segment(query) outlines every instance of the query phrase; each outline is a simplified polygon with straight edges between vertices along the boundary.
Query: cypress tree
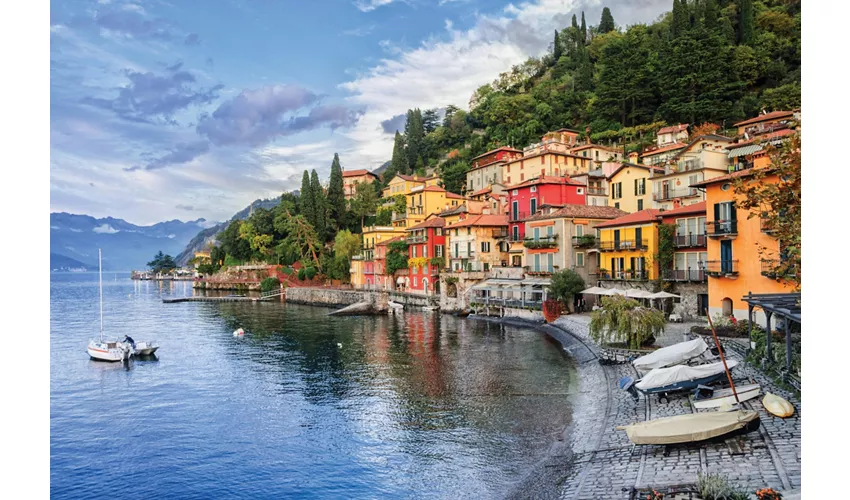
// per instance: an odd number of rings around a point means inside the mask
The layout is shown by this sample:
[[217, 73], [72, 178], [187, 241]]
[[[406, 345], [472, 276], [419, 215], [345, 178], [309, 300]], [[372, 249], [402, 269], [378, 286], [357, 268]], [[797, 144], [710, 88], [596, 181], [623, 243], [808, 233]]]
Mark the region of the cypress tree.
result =
[[305, 170], [303, 174], [299, 200], [300, 214], [304, 216], [306, 220], [312, 224], [315, 218], [314, 204], [309, 173]]
[[562, 49], [558, 31], [556, 29], [555, 32], [553, 46], [553, 63], [557, 63], [558, 59], [562, 56]]
[[407, 160], [407, 164], [403, 173], [410, 173], [410, 169], [415, 165], [418, 158], [422, 156], [423, 150], [424, 130], [422, 120], [422, 115], [420, 109], [408, 110], [407, 121], [405, 129], [405, 136], [407, 144], [406, 152]]
[[571, 27], [577, 29], [575, 30], [579, 29], [579, 26], [577, 22], [577, 18], [575, 14], [573, 14], [572, 17]]
[[738, 40], [739, 44], [752, 44], [754, 37], [754, 21], [755, 23], [753, 3], [752, 0], [741, 0], [740, 5], [738, 25]]
[[615, 24], [614, 19], [609, 8], [605, 6], [602, 11], [600, 25], [599, 23], [598, 31], [602, 34], [607, 33], [615, 29]]
[[581, 27], [580, 27], [582, 35], [582, 39], [583, 43], [587, 43], [587, 29], [584, 12], [582, 10], [581, 17]]
[[327, 202], [324, 191], [320, 183], [316, 170], [312, 170], [310, 178], [310, 186], [313, 202], [314, 219], [311, 222], [317, 234], [324, 238], [326, 235]]
[[396, 131], [393, 151], [391, 165], [385, 170], [383, 178], [385, 185], [388, 184], [397, 173], [404, 173], [408, 170], [407, 159], [405, 152], [405, 145], [403, 136], [397, 131]]
[[346, 204], [342, 171], [338, 155], [336, 152], [332, 162], [328, 190], [327, 194], [329, 218], [329, 224], [338, 228], [343, 227], [345, 219]]

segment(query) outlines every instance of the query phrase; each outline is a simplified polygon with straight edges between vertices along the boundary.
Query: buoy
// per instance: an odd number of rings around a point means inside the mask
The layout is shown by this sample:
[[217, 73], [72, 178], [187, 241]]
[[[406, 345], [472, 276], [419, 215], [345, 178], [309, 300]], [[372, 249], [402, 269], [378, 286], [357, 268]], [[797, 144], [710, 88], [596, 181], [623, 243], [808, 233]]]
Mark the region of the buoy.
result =
[[794, 414], [794, 407], [786, 400], [772, 393], [766, 393], [766, 394], [762, 401], [763, 405], [768, 412], [778, 417], [785, 418]]
[[243, 336], [245, 332], [244, 331], [241, 327], [233, 332], [233, 335], [234, 337]]
[[342, 348], [343, 346], [343, 344], [341, 343], [339, 343], [337, 344], [338, 348]]

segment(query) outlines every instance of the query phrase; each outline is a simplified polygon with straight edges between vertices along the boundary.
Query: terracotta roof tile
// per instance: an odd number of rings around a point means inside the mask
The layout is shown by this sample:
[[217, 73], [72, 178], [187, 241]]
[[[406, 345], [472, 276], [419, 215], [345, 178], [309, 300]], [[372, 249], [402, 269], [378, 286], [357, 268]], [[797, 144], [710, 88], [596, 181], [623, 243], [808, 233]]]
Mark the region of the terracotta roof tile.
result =
[[524, 181], [511, 187], [511, 189], [516, 189], [520, 187], [524, 187], [541, 184], [560, 184], [582, 186], [585, 185], [572, 180], [568, 177], [561, 177], [544, 175]]
[[656, 134], [659, 135], [670, 133], [676, 133], [681, 131], [686, 130], [689, 124], [677, 124], [675, 125], [667, 126], [660, 129]]
[[429, 218], [422, 222], [416, 225], [406, 229], [406, 231], [410, 231], [420, 229], [432, 227], [445, 227], [446, 220], [438, 216], [434, 216]]
[[[690, 185], [690, 187], [701, 187], [720, 182], [737, 178], [753, 175], [754, 171], [753, 167], [748, 169], [740, 170], [729, 174], [701, 181]], [[773, 167], [762, 167], [767, 172], [776, 169]]]
[[357, 176], [370, 175], [374, 177], [378, 177], [375, 174], [365, 169], [359, 169], [357, 170], [351, 170], [343, 171], [343, 177], [352, 177]]
[[460, 195], [450, 192], [446, 191], [446, 197], [450, 199], [466, 199], [464, 196]]
[[609, 206], [593, 206], [573, 204], [566, 204], [563, 208], [548, 214], [539, 213], [525, 219], [526, 221], [539, 220], [543, 220], [555, 218], [578, 218], [601, 219], [613, 219], [627, 215], [628, 213], [619, 209]]
[[663, 218], [674, 216], [678, 216], [686, 214], [705, 213], [707, 204], [705, 201], [703, 201], [698, 203], [679, 207], [671, 210], [660, 211], [659, 216]]
[[507, 151], [519, 153], [522, 153], [522, 151], [511, 147], [504, 146], [486, 152], [479, 155], [471, 159], [470, 162], [475, 160], [494, 153], [501, 151]]
[[380, 242], [375, 244], [375, 246], [384, 246], [394, 242], [400, 241], [404, 241], [406, 239], [406, 235], [402, 236], [400, 236], [387, 240]]
[[507, 215], [481, 214], [483, 215], [475, 215], [445, 227], [448, 229], [471, 226], [508, 226], [508, 219]]
[[669, 145], [668, 145], [647, 151], [645, 150], [642, 154], [642, 156], [653, 156], [662, 153], [687, 147], [687, 144], [683, 143], [674, 143]]
[[759, 135], [748, 140], [742, 141], [730, 145], [725, 149], [730, 150], [747, 145], [770, 140], [777, 139], [793, 135], [795, 131], [791, 129], [782, 129], [777, 131]]
[[656, 209], [646, 209], [641, 211], [629, 214], [597, 225], [596, 228], [625, 226], [649, 222], [655, 222], [660, 211]]
[[774, 111], [759, 116], [736, 123], [732, 126], [738, 127], [770, 120], [774, 119], [778, 119], [786, 117], [793, 117], [793, 111]]

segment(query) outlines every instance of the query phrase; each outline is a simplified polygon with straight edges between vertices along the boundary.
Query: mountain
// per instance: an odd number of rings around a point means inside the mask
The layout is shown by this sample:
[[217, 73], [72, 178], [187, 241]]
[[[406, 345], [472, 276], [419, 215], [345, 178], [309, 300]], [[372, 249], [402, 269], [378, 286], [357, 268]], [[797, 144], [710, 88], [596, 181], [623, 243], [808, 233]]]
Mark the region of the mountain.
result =
[[[50, 246], [52, 254], [83, 263], [97, 261], [97, 248], [103, 248], [103, 270], [123, 271], [134, 269], [143, 269], [158, 251], [173, 255], [179, 252], [198, 231], [215, 225], [215, 222], [209, 222], [202, 218], [186, 222], [174, 220], [159, 223], [149, 226], [139, 226], [120, 219], [109, 217], [97, 219], [87, 215], [70, 214], [63, 212], [53, 212], [50, 218]], [[91, 268], [85, 263], [82, 267]]]
[[86, 264], [75, 259], [51, 252], [50, 255], [50, 267], [51, 271], [92, 271], [97, 269], [97, 265]]
[[233, 220], [243, 220], [248, 218], [252, 207], [255, 209], [259, 208], [270, 209], [276, 206], [280, 203], [280, 196], [272, 199], [256, 200], [250, 205], [237, 213], [227, 221], [205, 228], [194, 236], [180, 253], [175, 258], [176, 263], [180, 266], [186, 266], [194, 256], [195, 252], [207, 249], [209, 245], [215, 241], [215, 236], [226, 228]]
[[378, 175], [380, 176], [389, 166], [392, 162], [390, 161], [386, 161], [386, 162], [376, 169], [372, 171], [373, 174]]

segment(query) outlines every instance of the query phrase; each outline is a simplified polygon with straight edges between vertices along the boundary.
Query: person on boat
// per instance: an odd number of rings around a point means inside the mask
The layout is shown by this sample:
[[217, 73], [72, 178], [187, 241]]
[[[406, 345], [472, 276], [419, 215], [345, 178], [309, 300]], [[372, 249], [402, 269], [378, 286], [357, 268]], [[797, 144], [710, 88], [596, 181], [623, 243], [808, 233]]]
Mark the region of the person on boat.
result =
[[136, 345], [133, 339], [130, 337], [126, 335], [125, 336], [123, 341], [126, 342], [130, 343], [130, 344], [134, 350], [136, 346]]

